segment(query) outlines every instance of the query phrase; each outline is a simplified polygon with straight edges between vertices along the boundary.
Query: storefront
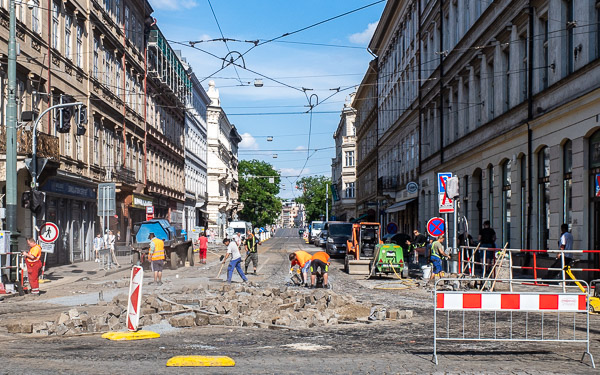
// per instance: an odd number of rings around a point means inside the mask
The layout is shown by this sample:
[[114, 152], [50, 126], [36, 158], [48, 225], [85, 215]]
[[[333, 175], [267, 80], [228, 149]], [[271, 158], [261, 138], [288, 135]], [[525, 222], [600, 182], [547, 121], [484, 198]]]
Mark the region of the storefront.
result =
[[123, 239], [127, 244], [131, 244], [132, 228], [134, 223], [142, 222], [146, 220], [146, 207], [154, 206], [154, 202], [152, 197], [140, 194], [132, 194], [127, 197], [125, 204], [126, 209], [127, 207], [128, 226], [127, 224], [125, 235]]
[[60, 265], [92, 259], [92, 243], [95, 232], [100, 229], [97, 214], [95, 186], [52, 178], [42, 186], [41, 190], [47, 193], [46, 202], [45, 221], [57, 223], [60, 233], [59, 238], [56, 242], [54, 254], [48, 254], [47, 265]]

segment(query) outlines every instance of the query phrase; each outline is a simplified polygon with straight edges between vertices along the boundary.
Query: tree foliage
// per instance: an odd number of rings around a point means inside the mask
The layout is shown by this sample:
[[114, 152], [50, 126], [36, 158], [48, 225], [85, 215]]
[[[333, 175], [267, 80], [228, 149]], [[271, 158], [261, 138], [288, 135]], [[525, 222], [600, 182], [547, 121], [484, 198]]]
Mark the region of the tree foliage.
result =
[[319, 220], [321, 216], [325, 216], [326, 210], [326, 186], [331, 183], [330, 179], [324, 176], [310, 176], [301, 178], [297, 183], [298, 188], [303, 191], [302, 195], [295, 201], [304, 205], [306, 214], [307, 221], [310, 222], [315, 220]]
[[[269, 164], [263, 161], [253, 160], [241, 160], [238, 166], [238, 174], [240, 177], [239, 193], [240, 199], [244, 206], [239, 216], [242, 220], [251, 222], [254, 227], [264, 227], [265, 225], [274, 224], [281, 211], [282, 207], [281, 200], [276, 196], [280, 190], [279, 185], [281, 180], [276, 170]], [[274, 182], [269, 182], [269, 178], [264, 176], [274, 176]]]

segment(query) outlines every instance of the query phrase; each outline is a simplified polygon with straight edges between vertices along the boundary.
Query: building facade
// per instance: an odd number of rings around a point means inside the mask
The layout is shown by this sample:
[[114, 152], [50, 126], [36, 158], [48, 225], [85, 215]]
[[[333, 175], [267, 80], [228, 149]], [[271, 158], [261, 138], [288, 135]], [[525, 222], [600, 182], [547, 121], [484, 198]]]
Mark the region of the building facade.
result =
[[333, 196], [332, 215], [337, 220], [346, 221], [356, 218], [356, 130], [355, 126], [356, 110], [352, 107], [355, 93], [353, 93], [346, 102], [340, 116], [340, 121], [336, 130], [333, 136], [335, 143], [336, 153], [336, 157], [332, 159], [332, 188]]
[[[185, 192], [184, 175], [184, 109], [191, 83], [180, 60], [168, 45], [151, 17], [153, 10], [148, 1], [65, 1], [35, 2], [32, 8], [23, 2], [16, 4], [17, 22], [16, 36], [21, 50], [17, 60], [18, 94], [18, 122], [22, 120], [21, 113], [27, 111], [41, 112], [50, 106], [69, 101], [81, 102], [87, 106], [87, 126], [79, 130], [72, 120], [70, 132], [58, 133], [55, 124], [58, 113], [51, 113], [41, 119], [39, 127], [38, 156], [48, 160], [39, 179], [39, 190], [46, 192], [45, 208], [37, 216], [37, 222], [51, 221], [59, 225], [60, 235], [53, 254], [48, 254], [47, 264], [52, 265], [93, 259], [92, 239], [104, 229], [111, 229], [117, 237], [117, 248], [125, 248], [131, 240], [133, 223], [146, 219], [146, 206], [155, 206], [155, 216], [165, 217], [176, 224], [182, 223]], [[18, 195], [29, 189], [31, 179], [23, 160], [31, 155], [31, 128], [24, 127], [19, 131], [18, 170]], [[96, 205], [99, 183], [114, 183], [116, 188], [115, 215], [109, 217], [108, 228], [102, 228]], [[7, 68], [5, 60], [0, 59], [0, 83], [2, 95], [0, 110], [0, 147], [2, 151], [2, 169], [4, 173]], [[6, 52], [8, 39], [8, 0], [0, 0], [0, 44]], [[22, 235], [20, 247], [25, 247], [24, 237], [31, 235], [31, 212], [19, 207], [17, 228]], [[5, 190], [5, 181], [0, 181], [0, 187]]]
[[[472, 235], [476, 238], [483, 221], [490, 220], [497, 234], [497, 246], [508, 244], [510, 248], [556, 249], [562, 223], [568, 224], [575, 238], [574, 247], [578, 249], [594, 249], [600, 246], [600, 202], [598, 198], [600, 167], [600, 33], [598, 27], [600, 8], [595, 0], [564, 0], [485, 2], [465, 0], [449, 1], [389, 1], [370, 46], [377, 55], [379, 100], [401, 101], [403, 91], [411, 93], [407, 102], [398, 106], [402, 116], [419, 115], [413, 120], [395, 123], [400, 134], [413, 134], [412, 124], [417, 124], [417, 161], [416, 178], [418, 182], [418, 225], [423, 231], [426, 220], [438, 214], [437, 172], [451, 172], [460, 178], [459, 215], [467, 219]], [[402, 55], [414, 50], [416, 76], [400, 78], [398, 82], [410, 86], [397, 94], [380, 90], [387, 76], [397, 74], [398, 54], [391, 70], [386, 70], [385, 55], [394, 48], [375, 49], [384, 35], [397, 26], [400, 31], [396, 42]], [[380, 118], [394, 108], [379, 106]], [[378, 163], [385, 161], [380, 154]]]
[[192, 87], [186, 99], [185, 128], [185, 188], [186, 192], [184, 210], [184, 229], [189, 233], [196, 227], [206, 227], [207, 219], [207, 140], [206, 109], [211, 101], [190, 66], [184, 62], [187, 73], [190, 78]]
[[207, 108], [208, 166], [207, 186], [208, 196], [207, 210], [208, 220], [208, 228], [213, 229], [219, 237], [224, 237], [228, 221], [237, 220], [237, 213], [243, 209], [239, 201], [238, 158], [238, 144], [243, 140], [234, 125], [230, 123], [224, 111], [221, 107], [219, 93], [213, 81], [210, 81], [207, 93], [210, 99], [210, 104]]

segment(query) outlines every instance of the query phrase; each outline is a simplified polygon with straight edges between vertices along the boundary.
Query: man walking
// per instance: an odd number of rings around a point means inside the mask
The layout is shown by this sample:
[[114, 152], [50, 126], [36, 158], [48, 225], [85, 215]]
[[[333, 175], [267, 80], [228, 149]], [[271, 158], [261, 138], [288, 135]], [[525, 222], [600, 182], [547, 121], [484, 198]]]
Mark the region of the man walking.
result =
[[104, 244], [104, 241], [100, 233], [98, 233], [96, 237], [95, 237], [93, 241], [93, 245], [95, 253], [95, 262], [99, 262], [99, 251], [103, 248]]
[[260, 243], [253, 234], [251, 230], [248, 230], [244, 244], [247, 255], [245, 261], [245, 273], [248, 274], [248, 266], [252, 260], [254, 270], [253, 274], [256, 275], [257, 271], [258, 261], [257, 245], [261, 244]]
[[227, 271], [227, 283], [231, 283], [234, 269], [236, 270], [244, 282], [247, 282], [248, 280], [243, 271], [241, 267], [241, 255], [238, 247], [235, 241], [232, 241], [228, 238], [224, 238], [223, 242], [227, 247], [227, 253], [223, 260], [223, 264], [230, 256], [231, 258]]
[[[573, 238], [572, 234], [568, 230], [568, 225], [564, 223], [561, 226], [561, 235], [558, 243], [560, 250], [573, 250]], [[558, 252], [555, 261], [550, 268], [563, 268], [561, 257], [564, 257], [564, 266], [570, 266], [573, 262], [573, 253], [567, 252]], [[546, 277], [546, 278], [550, 279], [554, 279], [559, 275], [560, 271], [550, 271]]]
[[154, 233], [150, 233], [148, 237], [151, 240], [150, 245], [149, 257], [151, 261], [151, 265], [154, 276], [154, 281], [158, 286], [162, 285], [162, 272], [164, 265], [165, 256], [164, 247], [164, 243], [162, 240], [155, 237]]
[[27, 268], [29, 284], [31, 288], [31, 294], [35, 296], [39, 296], [39, 272], [41, 268], [42, 264], [40, 259], [41, 255], [41, 246], [37, 244], [33, 238], [27, 238], [27, 243], [30, 247], [29, 252], [22, 252], [22, 256], [24, 256]]

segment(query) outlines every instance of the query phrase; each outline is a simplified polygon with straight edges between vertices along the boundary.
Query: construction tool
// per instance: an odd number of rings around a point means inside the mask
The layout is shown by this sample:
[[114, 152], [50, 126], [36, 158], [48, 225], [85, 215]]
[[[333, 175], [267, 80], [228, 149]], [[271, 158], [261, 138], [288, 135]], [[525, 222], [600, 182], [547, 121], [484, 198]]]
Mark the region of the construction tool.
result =
[[[500, 259], [497, 259], [489, 274], [485, 281], [482, 284], [480, 291], [482, 291], [487, 283], [488, 283], [494, 271], [498, 265]], [[504, 247], [501, 253], [501, 259], [503, 260], [506, 253], [506, 250], [508, 246], [508, 242], [507, 242]]]
[[[471, 261], [474, 256], [477, 252], [479, 250], [480, 244], [477, 244], [476, 248], [474, 250], [469, 257], [466, 262], [468, 266], [469, 270], [469, 274], [470, 273], [472, 272], [471, 265]], [[463, 273], [462, 270], [461, 271], [460, 269], [461, 273]]]
[[223, 261], [224, 255], [221, 255], [220, 259], [221, 265], [218, 273], [216, 277], [217, 278], [212, 278], [209, 280], [214, 281], [220, 281], [220, 275], [222, 271], [223, 267], [225, 263]]
[[594, 291], [594, 295], [590, 296], [581, 283], [579, 283], [573, 274], [569, 265], [566, 265], [562, 270], [572, 279], [582, 292], [588, 294], [589, 311], [595, 313], [600, 312], [600, 290], [597, 286], [598, 283], [600, 283], [600, 280], [592, 280], [590, 283], [590, 287], [593, 287]]

